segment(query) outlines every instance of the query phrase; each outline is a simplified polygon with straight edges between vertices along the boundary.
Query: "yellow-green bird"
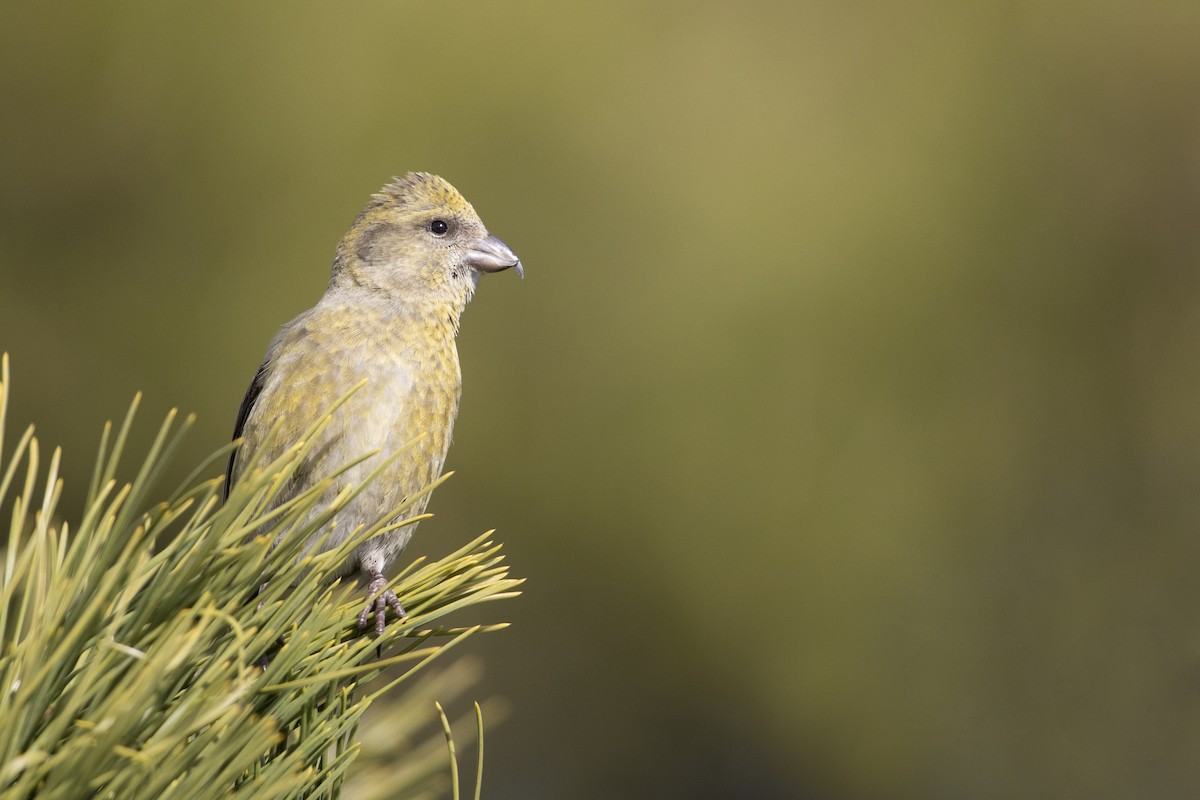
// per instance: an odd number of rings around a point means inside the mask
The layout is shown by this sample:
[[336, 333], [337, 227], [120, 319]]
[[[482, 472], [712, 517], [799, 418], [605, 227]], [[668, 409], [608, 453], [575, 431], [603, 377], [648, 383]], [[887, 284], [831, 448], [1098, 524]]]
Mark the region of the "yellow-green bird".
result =
[[[482, 274], [514, 268], [523, 278], [522, 264], [510, 247], [487, 231], [473, 207], [443, 178], [419, 171], [394, 180], [373, 196], [338, 245], [327, 290], [316, 305], [284, 326], [273, 340], [239, 410], [233, 437], [245, 440], [229, 461], [226, 486], [233, 486], [247, 460], [258, 453], [268, 461], [282, 455], [321, 414], [361, 381], [366, 383], [339, 407], [276, 502], [281, 504], [369, 452], [379, 453], [339, 475], [326, 497], [331, 500], [344, 485], [357, 485], [378, 465], [412, 441], [417, 440], [336, 516], [324, 549], [336, 547], [360, 526], [369, 526], [441, 475], [459, 405], [461, 377], [456, 341], [460, 317]], [[357, 621], [363, 629], [373, 613], [376, 633], [384, 631], [387, 607], [403, 617], [404, 611], [383, 574], [407, 544], [416, 526], [412, 524], [370, 539], [355, 550], [339, 574], [359, 573], [367, 582], [368, 602]], [[415, 515], [424, 512], [427, 494], [405, 513]], [[267, 433], [277, 424], [282, 427], [269, 442]]]

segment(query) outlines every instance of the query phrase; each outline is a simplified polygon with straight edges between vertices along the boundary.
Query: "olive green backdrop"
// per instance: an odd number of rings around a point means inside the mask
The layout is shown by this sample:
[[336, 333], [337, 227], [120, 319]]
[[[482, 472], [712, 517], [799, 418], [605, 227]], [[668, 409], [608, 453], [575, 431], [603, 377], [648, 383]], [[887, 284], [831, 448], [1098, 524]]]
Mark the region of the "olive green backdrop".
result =
[[1200, 6], [1193, 2], [539, 2], [5, 3], [0, 9], [0, 348], [12, 353], [16, 421], [36, 421], [44, 441], [65, 446], [67, 509], [78, 508], [101, 425], [144, 390], [147, 431], [171, 405], [200, 414], [178, 473], [227, 440], [240, 398], [276, 328], [320, 296], [336, 242], [371, 193], [393, 174], [419, 168], [447, 176], [524, 259], [529, 277], [488, 276], [463, 322], [464, 403], [449, 464], [458, 474], [438, 494], [410, 552], [440, 554], [494, 526], [528, 594], [493, 611], [515, 627], [471, 644], [488, 669], [478, 696], [505, 695], [513, 714], [489, 735], [487, 796], [495, 798], [1179, 797], [1200, 794], [1200, 491]]

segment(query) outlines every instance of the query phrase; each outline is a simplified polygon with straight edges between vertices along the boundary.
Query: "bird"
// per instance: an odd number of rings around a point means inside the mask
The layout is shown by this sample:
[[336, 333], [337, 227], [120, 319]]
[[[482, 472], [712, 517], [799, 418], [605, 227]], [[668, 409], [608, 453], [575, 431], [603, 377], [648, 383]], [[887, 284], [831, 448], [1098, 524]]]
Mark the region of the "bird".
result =
[[[360, 527], [377, 523], [401, 502], [429, 486], [442, 472], [460, 402], [461, 373], [456, 341], [461, 317], [482, 275], [511, 269], [524, 278], [523, 264], [506, 242], [488, 232], [476, 211], [448, 181], [428, 172], [412, 172], [393, 179], [372, 197], [337, 245], [327, 289], [315, 305], [283, 326], [271, 342], [237, 413], [233, 439], [242, 441], [227, 462], [225, 496], [253, 457], [268, 463], [284, 453], [347, 392], [358, 386], [335, 411], [273, 503], [276, 507], [336, 474], [318, 506], [327, 505], [343, 487], [359, 485], [380, 463], [386, 464], [381, 473], [332, 517], [332, 529], [320, 544], [322, 553], [338, 546]], [[389, 607], [398, 619], [406, 613], [384, 574], [410, 541], [416, 522], [374, 536], [356, 548], [335, 572], [335, 577], [356, 574], [367, 586], [367, 602], [357, 619], [361, 631], [373, 616], [376, 636], [384, 632]], [[405, 515], [422, 515], [428, 501], [428, 492], [406, 509]], [[374, 455], [339, 473], [339, 469], [370, 453]], [[310, 550], [322, 534], [306, 545]]]

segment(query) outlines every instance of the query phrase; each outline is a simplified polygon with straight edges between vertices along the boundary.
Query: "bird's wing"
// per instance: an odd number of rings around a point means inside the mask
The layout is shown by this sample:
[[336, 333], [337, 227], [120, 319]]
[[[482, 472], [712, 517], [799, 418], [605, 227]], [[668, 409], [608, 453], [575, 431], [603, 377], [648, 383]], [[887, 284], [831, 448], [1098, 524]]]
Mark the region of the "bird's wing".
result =
[[[239, 409], [232, 438], [235, 440], [242, 436], [246, 422], [257, 400], [263, 389], [268, 362], [264, 362], [257, 371], [246, 393]], [[227, 498], [233, 482], [235, 461], [242, 448], [240, 447], [231, 454], [227, 467], [224, 488], [224, 497]]]

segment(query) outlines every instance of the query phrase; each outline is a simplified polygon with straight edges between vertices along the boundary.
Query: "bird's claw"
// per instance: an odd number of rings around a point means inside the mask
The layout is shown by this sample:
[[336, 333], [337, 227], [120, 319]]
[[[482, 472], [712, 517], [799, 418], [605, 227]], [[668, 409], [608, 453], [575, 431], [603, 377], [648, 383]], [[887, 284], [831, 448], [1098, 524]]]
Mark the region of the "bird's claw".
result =
[[376, 573], [372, 577], [367, 593], [369, 599], [367, 605], [360, 613], [358, 617], [358, 627], [360, 631], [365, 629], [370, 618], [373, 614], [375, 618], [375, 636], [381, 636], [385, 630], [387, 608], [391, 608], [398, 619], [406, 618], [406, 613], [394, 592], [386, 584], [386, 579], [380, 574]]

